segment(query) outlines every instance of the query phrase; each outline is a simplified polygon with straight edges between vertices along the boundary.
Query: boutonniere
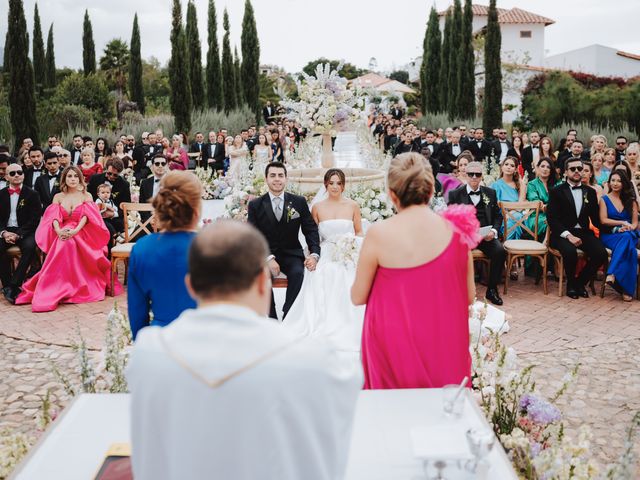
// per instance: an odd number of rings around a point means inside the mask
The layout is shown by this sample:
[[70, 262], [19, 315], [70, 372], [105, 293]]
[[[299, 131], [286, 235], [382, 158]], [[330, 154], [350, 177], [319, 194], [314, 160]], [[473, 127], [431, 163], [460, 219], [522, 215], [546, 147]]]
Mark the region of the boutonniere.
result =
[[588, 192], [584, 191], [583, 196], [583, 202], [584, 204], [588, 204], [589, 203], [587, 193]]
[[54, 188], [57, 187], [59, 188], [60, 184], [59, 180], [55, 180], [54, 184]]
[[23, 198], [18, 204], [18, 208], [21, 208], [25, 206], [25, 199]]
[[287, 212], [287, 222], [300, 218], [300, 215], [294, 207], [292, 207], [290, 203], [286, 208]]
[[111, 197], [112, 195], [113, 200], [114, 199], [118, 196], [120, 192], [112, 192]]
[[482, 200], [483, 202], [487, 207], [490, 203], [490, 199], [484, 192], [482, 195]]

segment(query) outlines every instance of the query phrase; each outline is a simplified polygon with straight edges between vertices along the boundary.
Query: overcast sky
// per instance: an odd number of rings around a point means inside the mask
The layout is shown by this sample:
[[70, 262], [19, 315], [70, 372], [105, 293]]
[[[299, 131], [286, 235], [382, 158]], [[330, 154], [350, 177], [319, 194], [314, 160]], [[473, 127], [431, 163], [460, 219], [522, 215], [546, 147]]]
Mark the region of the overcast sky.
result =
[[[401, 66], [421, 53], [421, 46], [431, 2], [415, 0], [253, 0], [261, 47], [261, 63], [281, 66], [290, 72], [299, 71], [309, 61], [321, 56], [349, 61], [360, 67], [367, 67], [370, 57], [377, 58], [379, 71]], [[97, 60], [108, 40], [119, 37], [129, 43], [134, 12], [139, 14], [143, 58], [155, 56], [163, 63], [168, 60], [170, 53], [171, 0], [152, 1], [146, 0], [40, 0], [38, 4], [45, 43], [49, 25], [54, 22], [55, 53], [57, 66], [80, 68], [82, 63], [82, 25], [84, 10], [88, 9], [92, 20]], [[554, 19], [556, 23], [546, 28], [545, 47], [550, 55], [597, 43], [640, 55], [640, 36], [638, 32], [640, 0], [539, 0], [535, 1], [499, 0], [498, 6], [502, 8], [518, 7]], [[240, 32], [245, 0], [216, 0], [220, 46], [222, 38], [222, 13], [225, 6], [230, 14], [232, 49], [235, 43], [240, 51]], [[203, 62], [206, 57], [206, 28], [208, 0], [195, 0], [198, 16], [200, 37], [203, 44]], [[0, 0], [0, 40], [6, 36], [8, 0]], [[29, 34], [32, 34], [34, 0], [24, 0]], [[441, 11], [453, 2], [447, 0], [438, 0], [435, 7]], [[186, 0], [183, 4], [183, 16], [186, 9]]]

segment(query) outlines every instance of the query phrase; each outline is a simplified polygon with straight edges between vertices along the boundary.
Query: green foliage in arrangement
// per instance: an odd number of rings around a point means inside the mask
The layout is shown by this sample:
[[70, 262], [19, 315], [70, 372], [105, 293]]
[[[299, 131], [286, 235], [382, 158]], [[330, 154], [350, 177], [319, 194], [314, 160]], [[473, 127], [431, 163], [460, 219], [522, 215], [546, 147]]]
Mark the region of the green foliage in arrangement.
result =
[[128, 87], [130, 100], [137, 103], [139, 110], [143, 115], [145, 111], [145, 101], [143, 81], [143, 68], [141, 54], [141, 41], [137, 13], [134, 16], [130, 46], [129, 69]]
[[217, 37], [217, 18], [214, 0], [209, 0], [208, 13], [208, 46], [206, 72], [206, 82], [207, 104], [209, 108], [220, 109], [223, 107], [223, 86], [220, 59], [219, 47]]
[[83, 47], [83, 70], [85, 75], [88, 75], [96, 71], [96, 65], [95, 44], [93, 38], [92, 25], [89, 17], [88, 10], [85, 10], [85, 14], [83, 24], [83, 35], [82, 39]]
[[524, 91], [522, 102], [523, 115], [535, 126], [552, 129], [563, 124], [583, 123], [595, 130], [606, 128], [617, 130], [629, 129], [636, 132], [635, 136], [640, 135], [640, 80], [626, 82], [621, 79], [600, 79], [592, 76], [555, 71], [536, 76], [530, 80]]
[[33, 66], [28, 56], [29, 48], [28, 36], [22, 0], [9, 0], [8, 28], [6, 38], [4, 69], [7, 74], [8, 94], [8, 102], [10, 109], [10, 118], [16, 151], [23, 138], [30, 137], [37, 143], [39, 136], [39, 132], [36, 114], [36, 107]]
[[484, 59], [485, 67], [485, 80], [483, 114], [483, 127], [485, 132], [489, 132], [494, 128], [498, 128], [502, 126], [502, 77], [500, 53], [501, 45], [501, 35], [496, 4], [496, 0], [491, 0], [489, 7]]
[[260, 72], [260, 47], [256, 24], [253, 7], [250, 0], [246, 0], [242, 25], [241, 44], [242, 57], [241, 72], [242, 97], [244, 102], [256, 112], [256, 120], [259, 120], [261, 111], [259, 102], [260, 90], [260, 84], [259, 80]]

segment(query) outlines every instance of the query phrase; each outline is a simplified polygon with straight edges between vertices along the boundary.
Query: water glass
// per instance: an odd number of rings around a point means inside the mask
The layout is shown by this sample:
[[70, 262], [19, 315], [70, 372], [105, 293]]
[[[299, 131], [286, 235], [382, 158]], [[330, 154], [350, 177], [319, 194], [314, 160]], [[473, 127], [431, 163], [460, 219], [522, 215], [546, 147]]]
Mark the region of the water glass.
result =
[[458, 418], [462, 416], [464, 407], [465, 397], [465, 392], [459, 392], [459, 385], [445, 385], [442, 389], [443, 409], [447, 417]]

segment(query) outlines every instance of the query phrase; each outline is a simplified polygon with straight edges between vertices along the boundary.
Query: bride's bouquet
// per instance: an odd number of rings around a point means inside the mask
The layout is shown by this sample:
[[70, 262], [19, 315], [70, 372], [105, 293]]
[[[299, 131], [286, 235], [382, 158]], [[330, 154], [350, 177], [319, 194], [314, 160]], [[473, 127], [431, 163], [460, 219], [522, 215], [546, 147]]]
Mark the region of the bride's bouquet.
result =
[[311, 76], [303, 72], [303, 81], [296, 80], [299, 98], [298, 102], [284, 97], [280, 103], [289, 111], [288, 117], [299, 122], [301, 126], [315, 133], [336, 135], [338, 125], [356, 121], [361, 117], [363, 100], [354, 90], [347, 88], [347, 80], [339, 76], [338, 71], [342, 68], [341, 63], [336, 70], [331, 70], [331, 65], [327, 64], [320, 64], [316, 67], [315, 76]]
[[363, 239], [352, 234], [339, 235], [333, 242], [333, 248], [331, 254], [331, 261], [342, 264], [348, 267], [355, 267], [358, 261], [359, 254]]

